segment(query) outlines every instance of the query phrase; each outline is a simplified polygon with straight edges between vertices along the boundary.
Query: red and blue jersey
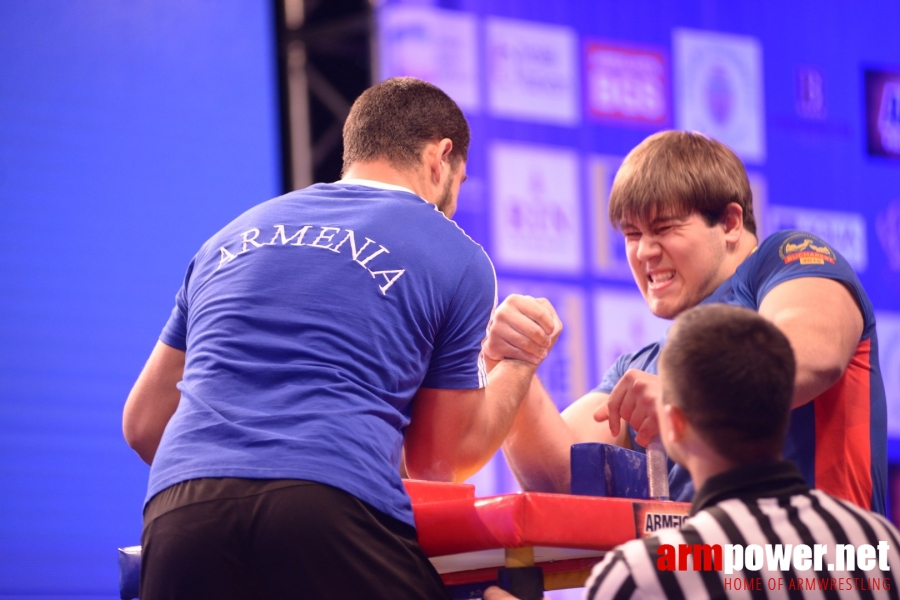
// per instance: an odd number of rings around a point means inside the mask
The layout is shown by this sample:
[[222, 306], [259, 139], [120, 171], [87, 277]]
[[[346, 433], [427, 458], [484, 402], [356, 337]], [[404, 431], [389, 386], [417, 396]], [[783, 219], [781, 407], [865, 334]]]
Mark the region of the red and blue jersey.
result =
[[[775, 286], [790, 280], [809, 277], [827, 278], [842, 282], [853, 294], [862, 312], [864, 327], [856, 351], [843, 375], [833, 386], [810, 402], [793, 410], [783, 456], [797, 464], [809, 485], [884, 515], [887, 474], [886, 398], [878, 358], [878, 348], [873, 307], [854, 271], [842, 256], [817, 236], [797, 231], [781, 231], [770, 236], [738, 268], [735, 273], [701, 303], [718, 302], [757, 310], [765, 297]], [[655, 374], [662, 340], [631, 354], [622, 355], [606, 374], [597, 391], [609, 393], [627, 369], [638, 369]], [[673, 499], [689, 501], [693, 495], [693, 487], [685, 470], [676, 465], [670, 472], [670, 489]], [[808, 298], [808, 310], [814, 312], [828, 298]]]

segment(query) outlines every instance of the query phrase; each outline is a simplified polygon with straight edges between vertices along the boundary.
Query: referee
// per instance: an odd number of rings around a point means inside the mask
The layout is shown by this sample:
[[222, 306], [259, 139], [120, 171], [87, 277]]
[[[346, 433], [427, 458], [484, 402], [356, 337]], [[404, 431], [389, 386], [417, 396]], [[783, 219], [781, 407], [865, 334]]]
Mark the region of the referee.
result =
[[[682, 529], [667, 529], [647, 538], [628, 542], [610, 551], [588, 578], [586, 596], [589, 600], [737, 598], [752, 600], [775, 598], [874, 599], [899, 597], [893, 570], [900, 567], [900, 532], [882, 517], [807, 486], [795, 464], [781, 459], [781, 450], [788, 426], [796, 363], [788, 341], [778, 328], [751, 310], [725, 305], [707, 305], [688, 310], [676, 319], [659, 362], [663, 393], [656, 406], [664, 445], [672, 458], [688, 470], [698, 491]], [[497, 588], [489, 588], [484, 600], [503, 600], [511, 597]], [[694, 545], [708, 545], [702, 559], [694, 563]], [[820, 553], [819, 560], [807, 560], [799, 545]], [[715, 545], [720, 545], [726, 568], [715, 560]], [[785, 551], [787, 560], [776, 560]]]

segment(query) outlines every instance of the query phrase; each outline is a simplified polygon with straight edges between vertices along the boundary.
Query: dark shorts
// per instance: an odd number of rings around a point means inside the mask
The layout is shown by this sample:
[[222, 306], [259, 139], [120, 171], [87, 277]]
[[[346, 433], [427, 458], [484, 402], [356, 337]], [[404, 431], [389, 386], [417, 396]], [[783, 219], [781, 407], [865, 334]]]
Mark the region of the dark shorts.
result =
[[176, 599], [194, 600], [263, 599], [415, 599], [430, 600], [451, 598], [435, 570], [422, 552], [413, 527], [384, 514], [347, 493], [327, 485], [295, 480], [228, 479], [196, 479], [172, 486], [155, 496], [145, 508], [142, 538], [141, 600]]

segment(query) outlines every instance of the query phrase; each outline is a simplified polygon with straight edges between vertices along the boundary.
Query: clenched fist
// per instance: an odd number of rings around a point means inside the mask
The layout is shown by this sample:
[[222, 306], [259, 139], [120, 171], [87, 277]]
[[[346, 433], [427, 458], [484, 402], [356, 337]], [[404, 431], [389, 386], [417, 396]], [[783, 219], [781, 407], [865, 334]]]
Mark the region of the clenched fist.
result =
[[516, 359], [538, 365], [547, 355], [559, 337], [563, 326], [551, 303], [546, 299], [514, 294], [507, 297], [494, 312], [487, 337], [483, 343], [483, 353], [488, 360]]

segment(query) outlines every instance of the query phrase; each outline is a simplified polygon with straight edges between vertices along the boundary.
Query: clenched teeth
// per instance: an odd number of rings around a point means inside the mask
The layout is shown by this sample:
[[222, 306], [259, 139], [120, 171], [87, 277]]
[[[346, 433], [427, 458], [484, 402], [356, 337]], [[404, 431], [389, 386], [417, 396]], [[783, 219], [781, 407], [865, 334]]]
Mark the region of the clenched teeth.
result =
[[673, 271], [667, 271], [663, 272], [659, 272], [651, 274], [648, 274], [648, 278], [651, 283], [663, 283], [673, 278], [676, 272]]

